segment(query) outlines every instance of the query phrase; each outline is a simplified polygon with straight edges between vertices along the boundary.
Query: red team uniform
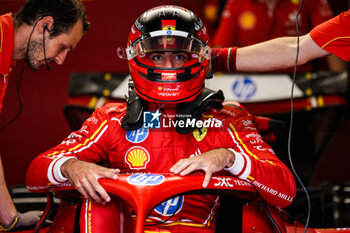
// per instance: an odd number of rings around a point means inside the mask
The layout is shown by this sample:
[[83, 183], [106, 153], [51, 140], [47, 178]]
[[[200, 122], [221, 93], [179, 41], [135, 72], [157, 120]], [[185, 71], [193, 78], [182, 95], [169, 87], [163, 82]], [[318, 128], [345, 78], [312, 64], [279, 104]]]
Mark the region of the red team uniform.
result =
[[9, 14], [1, 15], [0, 18], [0, 111], [1, 113], [3, 99], [5, 95], [6, 90], [9, 78], [9, 74], [14, 64], [12, 60], [12, 56], [14, 44], [14, 33], [12, 17], [12, 13], [7, 13]]
[[[277, 157], [269, 146], [264, 142], [245, 111], [235, 107], [226, 106], [221, 110], [211, 109], [203, 114], [203, 120], [209, 116], [222, 122], [223, 126], [219, 128], [212, 127], [204, 128], [202, 134], [197, 130], [184, 135], [177, 133], [173, 127], [157, 129], [148, 129], [142, 128], [135, 131], [127, 131], [121, 128], [121, 123], [126, 109], [124, 104], [110, 104], [97, 110], [83, 125], [81, 129], [70, 134], [61, 144], [37, 157], [30, 166], [27, 174], [26, 185], [29, 190], [48, 189], [67, 180], [60, 174], [60, 165], [71, 157], [94, 163], [103, 161], [108, 167], [121, 169], [121, 173], [168, 173], [173, 164], [179, 160], [200, 154], [216, 148], [231, 148], [237, 151], [235, 168], [236, 176], [252, 184], [267, 201], [277, 206], [283, 207], [289, 205], [293, 199], [296, 191], [293, 177], [289, 170]], [[215, 218], [219, 201], [218, 196], [204, 195], [189, 195], [174, 200], [179, 206], [176, 214], [167, 222], [162, 225], [162, 229], [175, 230], [179, 232], [215, 232]], [[167, 219], [173, 210], [164, 210], [160, 205], [150, 214], [149, 221], [154, 223]], [[88, 212], [92, 212], [98, 223], [99, 208], [94, 209], [95, 203]], [[164, 108], [165, 112], [170, 117], [176, 113], [173, 108]], [[86, 219], [84, 215], [88, 213], [83, 206], [81, 219]], [[156, 230], [159, 226], [145, 228], [149, 230]], [[166, 123], [169, 119], [163, 116]], [[91, 205], [87, 201], [84, 205]], [[91, 224], [94, 230], [94, 223]]]
[[[212, 42], [214, 46], [226, 47], [233, 46], [241, 47], [265, 41], [274, 38], [284, 36], [296, 36], [295, 17], [299, 7], [299, 1], [287, 0], [281, 0], [277, 1], [276, 6], [272, 9], [268, 9], [266, 4], [257, 0], [229, 0], [223, 13], [218, 29]], [[315, 26], [329, 19], [333, 16], [332, 12], [326, 0], [311, 0], [304, 1], [299, 16], [299, 34], [302, 35], [307, 33]]]
[[319, 47], [341, 58], [346, 61], [350, 61], [350, 9], [349, 11], [344, 12], [330, 20], [316, 27], [310, 32], [310, 36]]

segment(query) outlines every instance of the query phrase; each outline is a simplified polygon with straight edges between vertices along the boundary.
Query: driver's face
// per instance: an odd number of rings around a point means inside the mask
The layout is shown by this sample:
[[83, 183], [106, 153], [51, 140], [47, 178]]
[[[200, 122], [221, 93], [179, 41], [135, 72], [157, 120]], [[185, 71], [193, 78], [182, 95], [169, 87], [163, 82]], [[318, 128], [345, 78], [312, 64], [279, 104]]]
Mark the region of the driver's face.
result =
[[188, 53], [178, 51], [180, 52], [152, 52], [148, 54], [148, 58], [153, 62], [156, 67], [169, 68], [176, 68], [181, 67], [190, 59], [190, 55]]

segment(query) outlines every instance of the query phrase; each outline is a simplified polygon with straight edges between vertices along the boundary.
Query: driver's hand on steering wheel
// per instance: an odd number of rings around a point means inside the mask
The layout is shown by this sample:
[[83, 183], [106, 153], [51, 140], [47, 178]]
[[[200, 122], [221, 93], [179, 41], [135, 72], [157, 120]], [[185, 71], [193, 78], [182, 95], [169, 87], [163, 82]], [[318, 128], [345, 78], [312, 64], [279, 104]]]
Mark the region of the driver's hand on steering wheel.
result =
[[68, 159], [61, 167], [61, 172], [63, 176], [67, 178], [70, 182], [82, 195], [85, 198], [100, 204], [105, 204], [111, 200], [110, 196], [108, 194], [103, 187], [99, 184], [98, 179], [103, 178], [111, 179], [116, 180], [120, 171], [119, 169], [113, 169], [104, 167], [91, 163], [83, 161], [76, 159]]
[[170, 172], [172, 172], [175, 174], [179, 174], [183, 176], [189, 174], [194, 171], [201, 170], [205, 171], [205, 177], [202, 185], [203, 189], [207, 187], [210, 181], [212, 174], [222, 170], [226, 167], [231, 167], [235, 160], [235, 154], [231, 151], [227, 149], [223, 148], [217, 148], [219, 149], [214, 149], [204, 153], [197, 156], [194, 156], [190, 158], [182, 159], [177, 162], [170, 168]]

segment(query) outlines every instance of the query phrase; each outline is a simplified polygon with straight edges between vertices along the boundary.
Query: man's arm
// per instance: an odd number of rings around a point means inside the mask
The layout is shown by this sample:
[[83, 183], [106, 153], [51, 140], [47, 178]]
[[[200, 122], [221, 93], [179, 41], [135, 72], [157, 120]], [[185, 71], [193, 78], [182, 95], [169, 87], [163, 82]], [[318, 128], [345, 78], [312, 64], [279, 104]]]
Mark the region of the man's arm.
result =
[[17, 212], [13, 202], [7, 189], [3, 169], [1, 158], [1, 155], [0, 158], [0, 223], [4, 225], [6, 225], [10, 224], [12, 220], [15, 216]]
[[120, 171], [119, 169], [113, 169], [107, 168], [91, 163], [75, 159], [70, 159], [61, 166], [61, 171], [63, 176], [67, 178], [72, 185], [82, 194], [84, 198], [92, 200], [98, 203], [104, 204], [112, 199], [110, 197], [101, 185], [99, 184], [98, 179], [103, 178], [111, 179], [115, 180], [118, 178], [117, 175]]
[[262, 197], [272, 204], [280, 207], [284, 207], [291, 204], [296, 192], [296, 185], [293, 176], [287, 167], [278, 158], [270, 147], [262, 139], [247, 112], [233, 106], [224, 106], [225, 112], [230, 112], [235, 117], [225, 117], [224, 125], [223, 129], [225, 133], [220, 135], [222, 143], [221, 148], [210, 150], [202, 154], [192, 157], [180, 160], [169, 170], [175, 174], [186, 175], [197, 170], [202, 170], [206, 173], [203, 185], [204, 188], [208, 184], [213, 173], [223, 170], [224, 168], [234, 176], [246, 181], [253, 185], [261, 195]]
[[9, 193], [7, 189], [1, 158], [0, 154], [0, 225], [1, 223], [0, 231], [5, 230], [3, 231], [8, 231], [17, 228], [21, 226], [28, 226], [36, 224], [39, 220], [41, 215], [42, 215], [42, 211], [29, 211], [22, 214], [17, 212], [16, 208]]
[[[251, 72], [264, 72], [289, 68], [295, 65], [297, 49], [297, 37], [281, 37], [257, 44], [237, 49], [236, 66], [236, 71]], [[300, 37], [299, 46], [298, 66], [304, 64], [311, 60], [325, 56], [331, 53], [322, 49], [314, 42], [309, 34]]]
[[213, 174], [222, 170], [226, 167], [227, 168], [231, 167], [235, 161], [235, 154], [231, 151], [225, 148], [219, 148], [217, 149], [211, 150], [195, 157], [188, 158], [179, 160], [178, 162], [171, 167], [170, 172], [173, 172], [174, 174], [187, 175], [196, 170], [201, 170], [205, 171], [205, 176], [202, 187], [205, 188], [207, 187]]
[[108, 202], [110, 199], [106, 192], [102, 189], [98, 182], [98, 178], [105, 178], [116, 179], [119, 169], [110, 169], [94, 164], [101, 161], [106, 161], [108, 153], [107, 153], [109, 142], [109, 117], [106, 109], [102, 108], [96, 110], [89, 119], [85, 121], [80, 130], [71, 133], [62, 143], [38, 156], [33, 160], [28, 169], [26, 179], [26, 185], [29, 190], [35, 192], [39, 190], [44, 191], [49, 190], [54, 186], [69, 181], [85, 197], [100, 203]]

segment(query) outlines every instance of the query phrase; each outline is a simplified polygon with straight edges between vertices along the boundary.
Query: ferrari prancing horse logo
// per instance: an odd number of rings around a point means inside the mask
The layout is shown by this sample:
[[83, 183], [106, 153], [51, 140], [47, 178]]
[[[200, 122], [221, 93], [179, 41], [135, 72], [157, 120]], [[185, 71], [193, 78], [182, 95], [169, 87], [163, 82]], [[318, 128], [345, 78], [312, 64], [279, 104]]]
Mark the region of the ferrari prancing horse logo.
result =
[[193, 135], [195, 139], [199, 142], [206, 136], [208, 130], [206, 129], [208, 128], [203, 127], [199, 129], [198, 128], [193, 131]]
[[166, 31], [172, 30], [176, 30], [176, 20], [162, 20], [162, 30], [168, 30]]

